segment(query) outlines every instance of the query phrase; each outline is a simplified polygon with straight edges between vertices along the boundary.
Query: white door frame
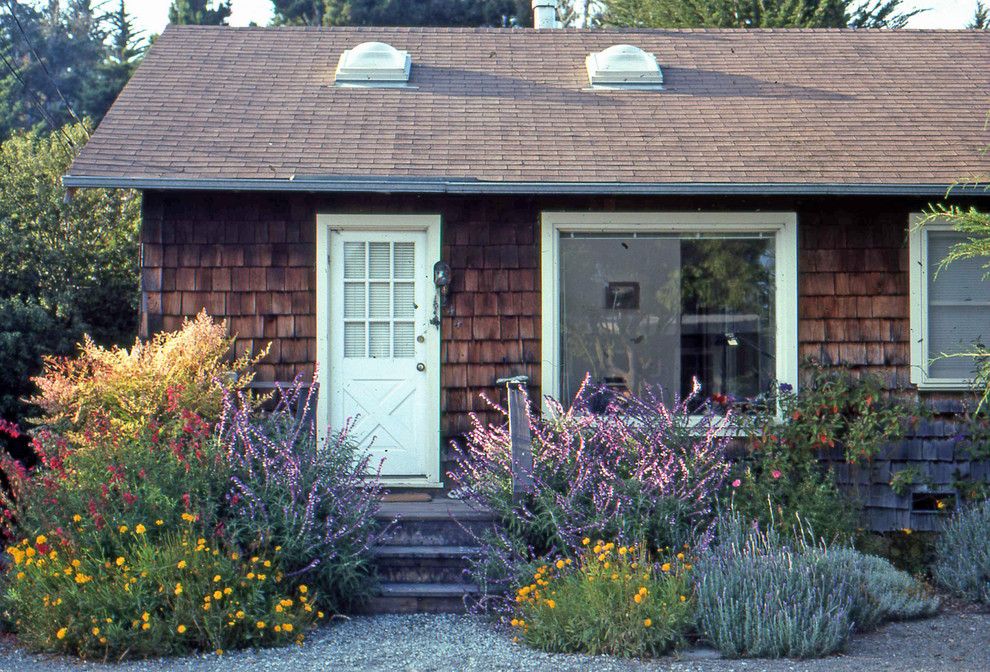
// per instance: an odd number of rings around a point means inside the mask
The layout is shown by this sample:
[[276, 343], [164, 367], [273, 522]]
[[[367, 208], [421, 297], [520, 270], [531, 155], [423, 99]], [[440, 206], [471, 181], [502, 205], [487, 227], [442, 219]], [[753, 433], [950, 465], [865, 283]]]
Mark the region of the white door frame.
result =
[[[320, 383], [317, 414], [318, 434], [322, 442], [329, 426], [330, 412], [331, 339], [330, 334], [331, 297], [330, 256], [330, 231], [421, 231], [426, 233], [427, 242], [426, 255], [428, 269], [441, 258], [441, 219], [439, 215], [317, 213], [316, 260], [317, 299], [316, 304], [317, 360], [317, 379]], [[427, 473], [423, 479], [410, 479], [382, 478], [385, 484], [391, 486], [443, 487], [440, 476], [440, 331], [438, 326], [425, 334], [428, 398], [427, 402], [428, 416], [434, 418], [436, 433], [430, 432], [434, 439], [422, 449], [427, 452]]]

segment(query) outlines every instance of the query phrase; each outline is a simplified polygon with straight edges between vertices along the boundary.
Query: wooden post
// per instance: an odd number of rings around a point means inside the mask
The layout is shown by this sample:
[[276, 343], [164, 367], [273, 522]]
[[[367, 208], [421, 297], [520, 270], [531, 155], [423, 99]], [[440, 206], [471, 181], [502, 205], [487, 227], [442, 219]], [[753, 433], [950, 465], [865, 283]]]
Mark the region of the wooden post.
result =
[[528, 421], [528, 416], [524, 386], [528, 383], [528, 376], [515, 376], [496, 380], [497, 384], [505, 384], [507, 388], [510, 437], [512, 458], [512, 491], [513, 501], [519, 503], [533, 488], [533, 468], [532, 443]]

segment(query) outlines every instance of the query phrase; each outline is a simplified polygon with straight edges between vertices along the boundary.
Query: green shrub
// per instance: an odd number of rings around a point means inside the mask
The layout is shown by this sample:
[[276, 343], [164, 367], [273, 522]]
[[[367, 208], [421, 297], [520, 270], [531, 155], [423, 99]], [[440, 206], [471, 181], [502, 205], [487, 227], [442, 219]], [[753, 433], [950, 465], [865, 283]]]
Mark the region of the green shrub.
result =
[[912, 619], [930, 616], [938, 612], [939, 602], [926, 587], [904, 572], [897, 569], [885, 559], [861, 553], [851, 548], [831, 548], [821, 560], [835, 566], [838, 573], [846, 573], [854, 583], [853, 596], [852, 620], [855, 628], [860, 631], [869, 631], [887, 621]]
[[550, 652], [605, 654], [632, 657], [658, 656], [681, 644], [693, 621], [693, 602], [688, 574], [691, 567], [682, 553], [663, 562], [651, 562], [646, 551], [640, 548], [615, 547], [614, 543], [596, 542], [593, 547], [588, 539], [576, 559], [562, 558], [536, 568], [531, 581], [515, 592], [516, 612], [511, 624], [523, 641], [531, 646]]
[[932, 572], [936, 582], [956, 596], [975, 602], [990, 604], [990, 499], [978, 505], [961, 509], [948, 521], [937, 542], [937, 558]]
[[699, 627], [704, 636], [724, 655], [730, 657], [818, 657], [841, 651], [845, 646], [852, 630], [854, 583], [833, 565], [823, 561], [825, 550], [798, 540], [786, 541], [772, 528], [765, 531], [749, 526], [737, 515], [728, 515], [720, 521], [718, 542], [699, 560], [696, 581]]

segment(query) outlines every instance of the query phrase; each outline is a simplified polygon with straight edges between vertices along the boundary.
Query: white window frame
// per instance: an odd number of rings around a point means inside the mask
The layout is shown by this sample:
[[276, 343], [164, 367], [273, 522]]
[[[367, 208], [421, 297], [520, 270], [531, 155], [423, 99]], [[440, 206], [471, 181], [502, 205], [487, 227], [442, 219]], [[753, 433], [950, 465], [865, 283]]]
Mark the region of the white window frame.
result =
[[798, 383], [798, 328], [797, 217], [795, 212], [629, 212], [625, 213], [548, 211], [541, 213], [542, 334], [541, 380], [543, 394], [559, 400], [560, 388], [560, 366], [559, 243], [561, 233], [582, 232], [703, 233], [721, 232], [742, 233], [773, 233], [775, 242], [775, 348], [776, 382], [790, 384], [796, 391]]
[[928, 352], [928, 283], [929, 279], [928, 266], [928, 231], [952, 231], [954, 226], [942, 219], [923, 224], [926, 215], [922, 213], [911, 213], [909, 221], [909, 249], [910, 323], [911, 356], [910, 381], [921, 390], [946, 391], [971, 390], [973, 382], [972, 378], [937, 378], [929, 375], [929, 367], [931, 363]]

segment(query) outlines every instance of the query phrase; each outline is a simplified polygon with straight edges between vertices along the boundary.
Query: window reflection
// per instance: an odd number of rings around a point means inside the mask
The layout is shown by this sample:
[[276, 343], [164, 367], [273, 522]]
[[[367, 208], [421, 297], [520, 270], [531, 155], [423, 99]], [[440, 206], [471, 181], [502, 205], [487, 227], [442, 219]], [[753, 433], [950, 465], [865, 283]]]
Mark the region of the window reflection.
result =
[[773, 258], [773, 235], [712, 236], [695, 234], [563, 234], [560, 243], [560, 280], [562, 395], [571, 399], [586, 374], [618, 390], [642, 394], [645, 386], [659, 387], [666, 393], [689, 393], [693, 376], [698, 378], [706, 395], [725, 395], [739, 398], [755, 396], [769, 388], [775, 374]]

